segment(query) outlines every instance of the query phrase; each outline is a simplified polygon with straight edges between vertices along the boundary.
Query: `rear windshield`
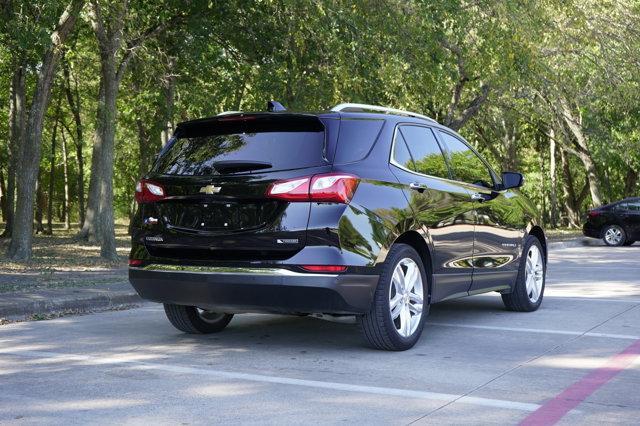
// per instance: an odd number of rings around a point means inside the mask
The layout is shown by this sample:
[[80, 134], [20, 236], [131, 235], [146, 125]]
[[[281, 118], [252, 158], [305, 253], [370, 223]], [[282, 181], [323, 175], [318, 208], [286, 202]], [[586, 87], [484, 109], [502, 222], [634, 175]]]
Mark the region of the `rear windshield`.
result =
[[[175, 137], [161, 153], [153, 169], [155, 173], [166, 175], [197, 176], [236, 173], [260, 173], [283, 170], [311, 167], [327, 164], [325, 158], [325, 136], [324, 127], [319, 119], [310, 116], [284, 117], [277, 116], [265, 117], [248, 116], [244, 118], [231, 117], [192, 123], [179, 127]], [[238, 163], [245, 166], [235, 170], [222, 167], [226, 163]], [[251, 168], [251, 163], [257, 163], [255, 170]]]

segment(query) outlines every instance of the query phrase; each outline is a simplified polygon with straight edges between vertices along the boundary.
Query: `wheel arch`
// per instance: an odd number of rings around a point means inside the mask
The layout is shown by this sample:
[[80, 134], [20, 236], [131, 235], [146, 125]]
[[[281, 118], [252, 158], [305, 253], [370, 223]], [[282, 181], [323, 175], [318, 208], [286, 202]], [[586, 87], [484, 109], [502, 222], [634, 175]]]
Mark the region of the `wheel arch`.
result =
[[394, 240], [393, 244], [407, 244], [416, 250], [421, 258], [427, 274], [428, 290], [428, 297], [430, 303], [433, 289], [433, 258], [429, 246], [422, 235], [418, 232], [414, 230], [410, 230], [403, 233]]
[[528, 232], [528, 235], [536, 237], [540, 242], [542, 246], [544, 253], [545, 259], [549, 260], [548, 259], [548, 249], [546, 236], [543, 229], [538, 225], [532, 225]]

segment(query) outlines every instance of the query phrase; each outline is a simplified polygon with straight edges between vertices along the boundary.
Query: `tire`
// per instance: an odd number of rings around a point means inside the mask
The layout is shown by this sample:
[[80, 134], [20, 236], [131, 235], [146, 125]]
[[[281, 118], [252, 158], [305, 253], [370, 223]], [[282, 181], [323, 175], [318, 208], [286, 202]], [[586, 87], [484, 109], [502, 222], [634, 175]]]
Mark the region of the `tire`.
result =
[[[544, 293], [546, 278], [546, 260], [541, 242], [535, 236], [528, 236], [524, 246], [517, 278], [515, 285], [511, 293], [506, 294], [502, 294], [502, 299], [506, 308], [511, 311], [524, 312], [529, 312], [537, 310], [542, 302]], [[528, 283], [529, 279], [533, 280]]]
[[611, 246], [617, 247], [625, 245], [627, 238], [626, 233], [623, 228], [618, 225], [609, 225], [603, 230], [602, 239], [606, 245]]
[[630, 240], [626, 241], [623, 245], [626, 246], [630, 246], [634, 244], [635, 242], [635, 240]]
[[193, 306], [187, 306], [171, 304], [164, 304], [164, 309], [167, 317], [172, 325], [179, 330], [191, 334], [205, 334], [218, 332], [223, 330], [233, 318], [233, 314], [220, 314], [209, 311], [201, 310]]
[[[357, 317], [367, 344], [376, 349], [395, 351], [409, 350], [420, 338], [426, 317], [429, 311], [429, 283], [425, 267], [419, 255], [411, 246], [404, 244], [395, 244], [390, 250], [380, 276], [370, 311], [363, 315]], [[405, 290], [404, 283], [405, 274], [409, 278], [410, 288]], [[393, 301], [395, 307], [392, 312], [391, 304]], [[402, 279], [396, 274], [402, 274]], [[392, 314], [397, 317], [392, 320]], [[416, 319], [417, 314], [421, 316]], [[413, 275], [417, 272], [418, 276]]]

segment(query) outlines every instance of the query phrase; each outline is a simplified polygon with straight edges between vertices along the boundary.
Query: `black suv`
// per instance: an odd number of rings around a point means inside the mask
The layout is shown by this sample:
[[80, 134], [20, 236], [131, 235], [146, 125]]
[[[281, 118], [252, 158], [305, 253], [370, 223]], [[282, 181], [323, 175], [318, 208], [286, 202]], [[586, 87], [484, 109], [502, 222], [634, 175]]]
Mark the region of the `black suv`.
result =
[[583, 227], [584, 236], [601, 239], [609, 246], [628, 246], [634, 244], [635, 241], [640, 240], [640, 198], [629, 198], [624, 200], [603, 206], [589, 211], [587, 219]]
[[137, 184], [136, 197], [139, 207], [133, 221], [129, 279], [142, 298], [164, 303], [167, 316], [175, 328], [192, 334], [222, 331], [235, 313], [266, 312], [292, 314], [355, 315], [369, 344], [379, 349], [402, 350], [412, 347], [420, 336], [430, 305], [444, 300], [493, 291], [500, 292], [508, 310], [533, 311], [540, 306], [544, 291], [547, 253], [545, 236], [530, 202], [516, 190], [523, 182], [522, 174], [506, 172], [499, 176], [457, 133], [420, 114], [370, 105], [342, 104], [324, 113], [290, 113], [282, 110], [254, 113], [231, 113], [178, 124], [174, 137], [161, 151], [151, 171]]

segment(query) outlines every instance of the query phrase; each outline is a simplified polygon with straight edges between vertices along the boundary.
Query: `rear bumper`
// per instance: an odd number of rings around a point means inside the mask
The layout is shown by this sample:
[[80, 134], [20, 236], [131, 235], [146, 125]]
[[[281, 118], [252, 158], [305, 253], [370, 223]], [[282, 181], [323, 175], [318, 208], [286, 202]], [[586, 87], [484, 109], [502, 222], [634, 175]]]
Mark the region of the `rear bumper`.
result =
[[601, 238], [601, 229], [598, 227], [593, 226], [593, 225], [588, 222], [586, 222], [583, 226], [583, 233], [585, 236], [598, 239]]
[[300, 313], [357, 314], [368, 312], [378, 281], [378, 275], [330, 274], [300, 273], [282, 269], [210, 268], [197, 268], [179, 267], [174, 270], [155, 269], [153, 265], [144, 268], [129, 268], [129, 281], [142, 298], [156, 302], [195, 306], [205, 309], [228, 313], [251, 312]]

